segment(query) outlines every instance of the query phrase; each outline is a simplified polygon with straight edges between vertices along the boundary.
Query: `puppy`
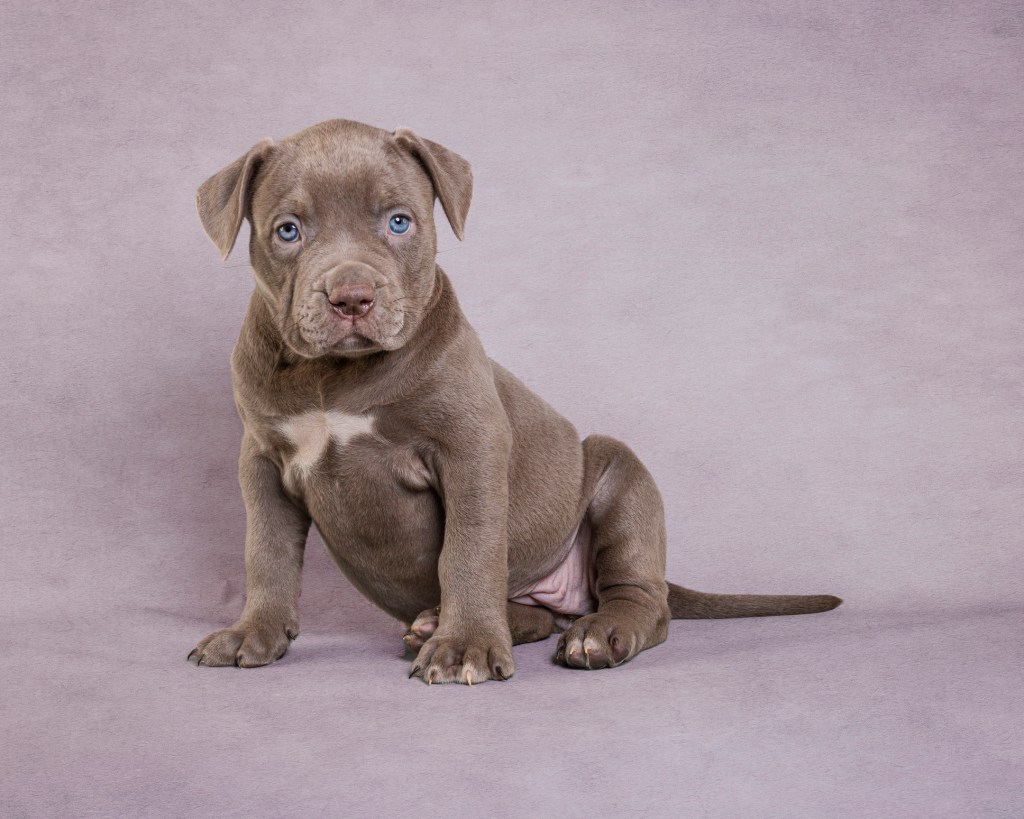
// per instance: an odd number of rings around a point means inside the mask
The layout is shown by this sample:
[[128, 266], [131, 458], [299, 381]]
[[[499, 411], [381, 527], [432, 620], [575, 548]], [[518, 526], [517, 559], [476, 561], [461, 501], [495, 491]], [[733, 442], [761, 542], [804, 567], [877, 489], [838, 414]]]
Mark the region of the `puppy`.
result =
[[235, 625], [204, 637], [188, 657], [196, 665], [253, 667], [279, 659], [299, 632], [297, 605], [305, 541], [314, 521], [333, 559], [360, 593], [405, 624], [407, 645], [417, 653], [410, 673], [430, 683], [503, 680], [514, 674], [513, 644], [543, 639], [562, 629], [554, 659], [570, 668], [614, 668], [667, 638], [669, 619], [735, 617], [823, 612], [842, 602], [833, 596], [711, 595], [665, 583], [666, 539], [662, 499], [649, 472], [625, 444], [599, 434], [581, 440], [571, 424], [500, 365], [488, 359], [435, 258], [434, 201], [438, 199], [455, 234], [461, 239], [472, 192], [471, 167], [461, 156], [406, 129], [389, 132], [355, 122], [332, 119], [276, 143], [265, 139], [201, 185], [196, 206], [206, 233], [227, 259], [243, 219], [250, 220], [250, 257], [256, 284], [232, 359], [234, 396], [244, 426], [239, 477], [247, 512], [245, 608]]

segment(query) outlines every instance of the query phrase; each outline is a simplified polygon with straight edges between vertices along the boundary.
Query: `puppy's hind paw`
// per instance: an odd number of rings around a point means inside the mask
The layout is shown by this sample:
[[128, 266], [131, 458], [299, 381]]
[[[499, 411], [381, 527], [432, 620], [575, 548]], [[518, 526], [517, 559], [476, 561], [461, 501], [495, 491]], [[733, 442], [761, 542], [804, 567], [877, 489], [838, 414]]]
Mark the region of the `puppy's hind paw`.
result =
[[440, 607], [425, 610], [418, 615], [403, 637], [407, 652], [418, 653], [425, 643], [431, 637], [438, 627]]
[[578, 618], [560, 637], [554, 659], [556, 663], [572, 668], [589, 669], [598, 669], [618, 666], [635, 655], [643, 644], [639, 636], [634, 633], [625, 625], [599, 612]]

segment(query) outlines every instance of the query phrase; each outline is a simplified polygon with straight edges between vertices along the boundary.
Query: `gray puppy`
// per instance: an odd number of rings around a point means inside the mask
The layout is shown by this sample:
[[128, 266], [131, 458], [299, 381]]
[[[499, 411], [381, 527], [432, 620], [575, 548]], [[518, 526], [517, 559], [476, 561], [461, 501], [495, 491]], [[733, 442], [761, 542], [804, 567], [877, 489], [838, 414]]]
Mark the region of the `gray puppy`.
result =
[[666, 639], [670, 619], [794, 614], [827, 611], [842, 602], [833, 596], [711, 595], [665, 583], [666, 539], [662, 501], [651, 475], [627, 446], [610, 437], [592, 435], [581, 442], [574, 427], [506, 370], [487, 357], [436, 260], [433, 202], [438, 198], [456, 235], [461, 239], [473, 187], [469, 163], [451, 151], [402, 128], [393, 133], [350, 121], [332, 119], [276, 143], [266, 139], [201, 185], [196, 204], [205, 231], [226, 259], [244, 218], [251, 222], [250, 254], [256, 285], [232, 360], [234, 395], [244, 427], [239, 476], [247, 512], [245, 608], [236, 624], [205, 637], [188, 657], [196, 665], [257, 667], [279, 659], [299, 632], [297, 604], [304, 547], [313, 520], [334, 560], [357, 589], [406, 626], [406, 645], [418, 652], [410, 673], [429, 682], [479, 682], [513, 675], [513, 644], [543, 639], [562, 628], [555, 659], [568, 667], [592, 669], [616, 666]]

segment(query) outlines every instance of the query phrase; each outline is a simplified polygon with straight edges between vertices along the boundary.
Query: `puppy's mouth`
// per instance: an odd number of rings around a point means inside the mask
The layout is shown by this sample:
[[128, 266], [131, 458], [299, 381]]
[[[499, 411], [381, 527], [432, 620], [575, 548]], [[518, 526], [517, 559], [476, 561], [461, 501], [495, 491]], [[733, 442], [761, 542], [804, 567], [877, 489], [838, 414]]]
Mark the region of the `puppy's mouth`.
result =
[[403, 311], [386, 304], [375, 304], [372, 309], [361, 315], [351, 315], [349, 311], [340, 309], [329, 305], [323, 320], [324, 340], [327, 344], [327, 352], [344, 356], [363, 355], [382, 350], [389, 350], [395, 347], [396, 335], [404, 323]]
[[333, 346], [336, 351], [347, 353], [365, 351], [373, 349], [379, 349], [381, 345], [374, 337], [374, 328], [370, 326], [372, 322], [353, 320], [349, 317], [341, 316], [338, 322], [338, 330], [340, 334]]

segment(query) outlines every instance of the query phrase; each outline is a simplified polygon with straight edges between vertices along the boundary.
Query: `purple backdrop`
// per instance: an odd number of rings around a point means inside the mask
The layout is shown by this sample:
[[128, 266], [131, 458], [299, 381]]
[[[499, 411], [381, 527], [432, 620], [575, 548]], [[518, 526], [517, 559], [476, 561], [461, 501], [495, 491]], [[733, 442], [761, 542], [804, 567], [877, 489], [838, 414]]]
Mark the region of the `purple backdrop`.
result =
[[[1023, 816], [1021, 586], [1024, 257], [1024, 14], [1017, 3], [850, 2], [564, 3], [42, 3], [20, 0], [0, 10], [2, 267], [0, 386], [0, 614], [0, 813], [6, 816], [474, 816]], [[835, 592], [848, 600], [837, 612], [807, 618], [674, 624], [668, 642], [619, 670], [581, 674], [550, 665], [554, 642], [517, 648], [518, 675], [508, 684], [441, 688], [406, 680], [399, 626], [355, 594], [312, 539], [301, 606], [303, 635], [281, 664], [255, 671], [195, 669], [184, 660], [197, 639], [241, 610], [244, 515], [235, 476], [240, 427], [232, 405], [228, 359], [252, 284], [242, 240], [226, 265], [202, 233], [192, 205], [196, 186], [256, 142], [336, 116], [416, 130], [471, 160], [477, 188], [464, 244], [442, 229], [440, 259], [489, 351], [579, 426], [624, 437], [650, 466], [667, 499], [671, 579], [711, 591]]]

